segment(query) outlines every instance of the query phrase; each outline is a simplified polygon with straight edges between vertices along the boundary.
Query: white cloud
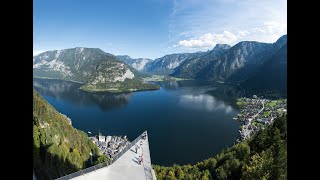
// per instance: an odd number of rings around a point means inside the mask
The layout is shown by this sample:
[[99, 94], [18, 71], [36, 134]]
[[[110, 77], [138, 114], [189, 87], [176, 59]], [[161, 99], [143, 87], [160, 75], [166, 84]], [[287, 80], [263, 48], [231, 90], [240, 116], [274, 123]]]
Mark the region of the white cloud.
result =
[[267, 32], [272, 34], [277, 33], [277, 34], [280, 33], [286, 33], [287, 29], [287, 24], [285, 23], [281, 23], [274, 21], [268, 21], [270, 22], [265, 22], [264, 24], [267, 31]]
[[43, 52], [45, 52], [45, 50], [33, 50], [33, 56], [35, 56]]
[[285, 34], [287, 34], [287, 24], [286, 22], [276, 21], [266, 21], [259, 26], [255, 27], [250, 30], [250, 39], [247, 40], [256, 40], [256, 41], [272, 43], [276, 41], [279, 37]]
[[238, 34], [239, 38], [242, 38], [250, 34], [250, 32], [246, 30], [242, 30], [244, 31], [239, 31]]
[[[184, 52], [191, 52], [207, 50], [218, 43], [226, 43], [232, 46], [233, 45], [241, 41], [256, 41], [260, 42], [273, 43], [281, 36], [287, 33], [287, 0], [275, 0], [261, 1], [243, 0], [239, 1], [233, 0], [174, 0], [169, 22], [169, 39], [167, 47], [171, 47], [167, 50], [171, 53]], [[232, 36], [227, 36], [229, 32]], [[227, 29], [227, 33], [223, 32]]]
[[[219, 34], [211, 33], [207, 33], [203, 35], [198, 38], [195, 38], [187, 40], [180, 40], [178, 44], [182, 47], [193, 49], [198, 48], [210, 48], [215, 45], [220, 43], [221, 44], [227, 44], [232, 45], [237, 42], [243, 40], [256, 40], [262, 42], [267, 42], [271, 43], [276, 41], [279, 37], [287, 33], [287, 24], [284, 22], [271, 21], [267, 21], [260, 26], [245, 30], [241, 30], [236, 34], [225, 30], [223, 33]], [[177, 48], [177, 45], [172, 46]]]
[[264, 22], [262, 26], [253, 28], [252, 31], [252, 32], [256, 33], [269, 34], [283, 34], [287, 33], [287, 25], [288, 24], [275, 21], [266, 21], [268, 22]]
[[191, 48], [200, 48], [211, 47], [215, 45], [216, 44], [221, 43], [226, 44], [230, 44], [238, 40], [238, 39], [237, 35], [225, 30], [222, 34], [216, 34], [208, 33], [202, 36], [201, 36], [197, 39], [183, 40], [179, 41], [179, 45], [184, 47]]

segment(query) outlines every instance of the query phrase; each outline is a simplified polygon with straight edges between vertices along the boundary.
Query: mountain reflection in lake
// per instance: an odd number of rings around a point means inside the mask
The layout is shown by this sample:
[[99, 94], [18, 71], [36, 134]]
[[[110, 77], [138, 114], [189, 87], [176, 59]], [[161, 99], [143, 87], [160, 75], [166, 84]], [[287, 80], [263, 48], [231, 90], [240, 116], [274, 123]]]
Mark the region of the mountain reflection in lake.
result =
[[213, 156], [224, 148], [232, 145], [239, 136], [239, 122], [231, 119], [237, 115], [238, 111], [235, 105], [236, 98], [241, 96], [241, 92], [234, 88], [221, 84], [215, 84], [211, 82], [199, 81], [155, 82], [161, 86], [160, 90], [152, 91], [143, 91], [139, 92], [114, 94], [108, 93], [90, 93], [81, 91], [79, 88], [81, 84], [56, 80], [34, 79], [33, 84], [35, 89], [54, 107], [60, 112], [71, 118], [74, 127], [85, 132], [91, 131], [93, 135], [100, 132], [106, 135], [126, 135], [131, 141], [145, 130], [148, 130], [150, 148], [152, 163], [162, 165], [166, 165], [194, 163], [209, 157]]
[[69, 101], [75, 104], [82, 105], [98, 105], [101, 110], [106, 111], [116, 108], [121, 108], [128, 104], [133, 93], [127, 93], [115, 94], [109, 93], [93, 92], [95, 93], [84, 92], [78, 88], [82, 85], [77, 83], [56, 80], [52, 80], [36, 79], [34, 82], [34, 86], [39, 93], [46, 96], [50, 96], [59, 99], [64, 99]]

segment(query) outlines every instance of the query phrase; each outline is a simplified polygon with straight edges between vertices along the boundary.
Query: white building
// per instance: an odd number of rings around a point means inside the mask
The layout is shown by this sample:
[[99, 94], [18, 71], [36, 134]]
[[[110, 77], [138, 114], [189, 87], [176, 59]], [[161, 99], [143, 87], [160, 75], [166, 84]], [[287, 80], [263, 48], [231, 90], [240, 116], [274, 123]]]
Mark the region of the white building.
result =
[[106, 142], [105, 136], [101, 135], [99, 135], [99, 141], [102, 142]]
[[106, 143], [110, 142], [111, 140], [111, 136], [107, 136], [106, 139]]

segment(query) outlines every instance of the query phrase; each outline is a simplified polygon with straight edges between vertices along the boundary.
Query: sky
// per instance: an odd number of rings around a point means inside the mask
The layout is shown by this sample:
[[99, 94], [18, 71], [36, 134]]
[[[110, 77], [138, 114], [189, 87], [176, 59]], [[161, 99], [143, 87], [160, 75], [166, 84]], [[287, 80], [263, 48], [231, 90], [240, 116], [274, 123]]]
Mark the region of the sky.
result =
[[271, 43], [275, 42], [278, 38], [287, 33], [287, 0], [281, 0], [33, 0], [33, 55], [50, 50], [57, 50], [76, 47], [82, 47], [99, 48], [106, 52], [116, 55], [128, 55], [133, 58], [149, 58], [153, 59], [161, 57], [167, 54], [178, 53], [204, 51], [210, 50], [217, 44], [228, 44], [232, 46], [241, 41], [255, 41]]

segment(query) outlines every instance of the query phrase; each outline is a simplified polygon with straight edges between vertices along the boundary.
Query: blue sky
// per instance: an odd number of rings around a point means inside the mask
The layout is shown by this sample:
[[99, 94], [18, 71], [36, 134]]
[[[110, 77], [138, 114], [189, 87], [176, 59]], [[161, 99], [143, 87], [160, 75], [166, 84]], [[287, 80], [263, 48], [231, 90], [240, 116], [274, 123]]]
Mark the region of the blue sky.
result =
[[143, 57], [155, 59], [166, 54], [186, 52], [206, 51], [213, 48], [216, 43], [226, 43], [233, 46], [240, 41], [249, 40], [264, 42], [274, 42], [282, 35], [287, 34], [287, 0], [282, 0], [33, 0], [33, 47], [34, 55], [49, 50], [62, 49], [76, 47], [95, 47], [116, 55], [128, 55], [134, 58]]

